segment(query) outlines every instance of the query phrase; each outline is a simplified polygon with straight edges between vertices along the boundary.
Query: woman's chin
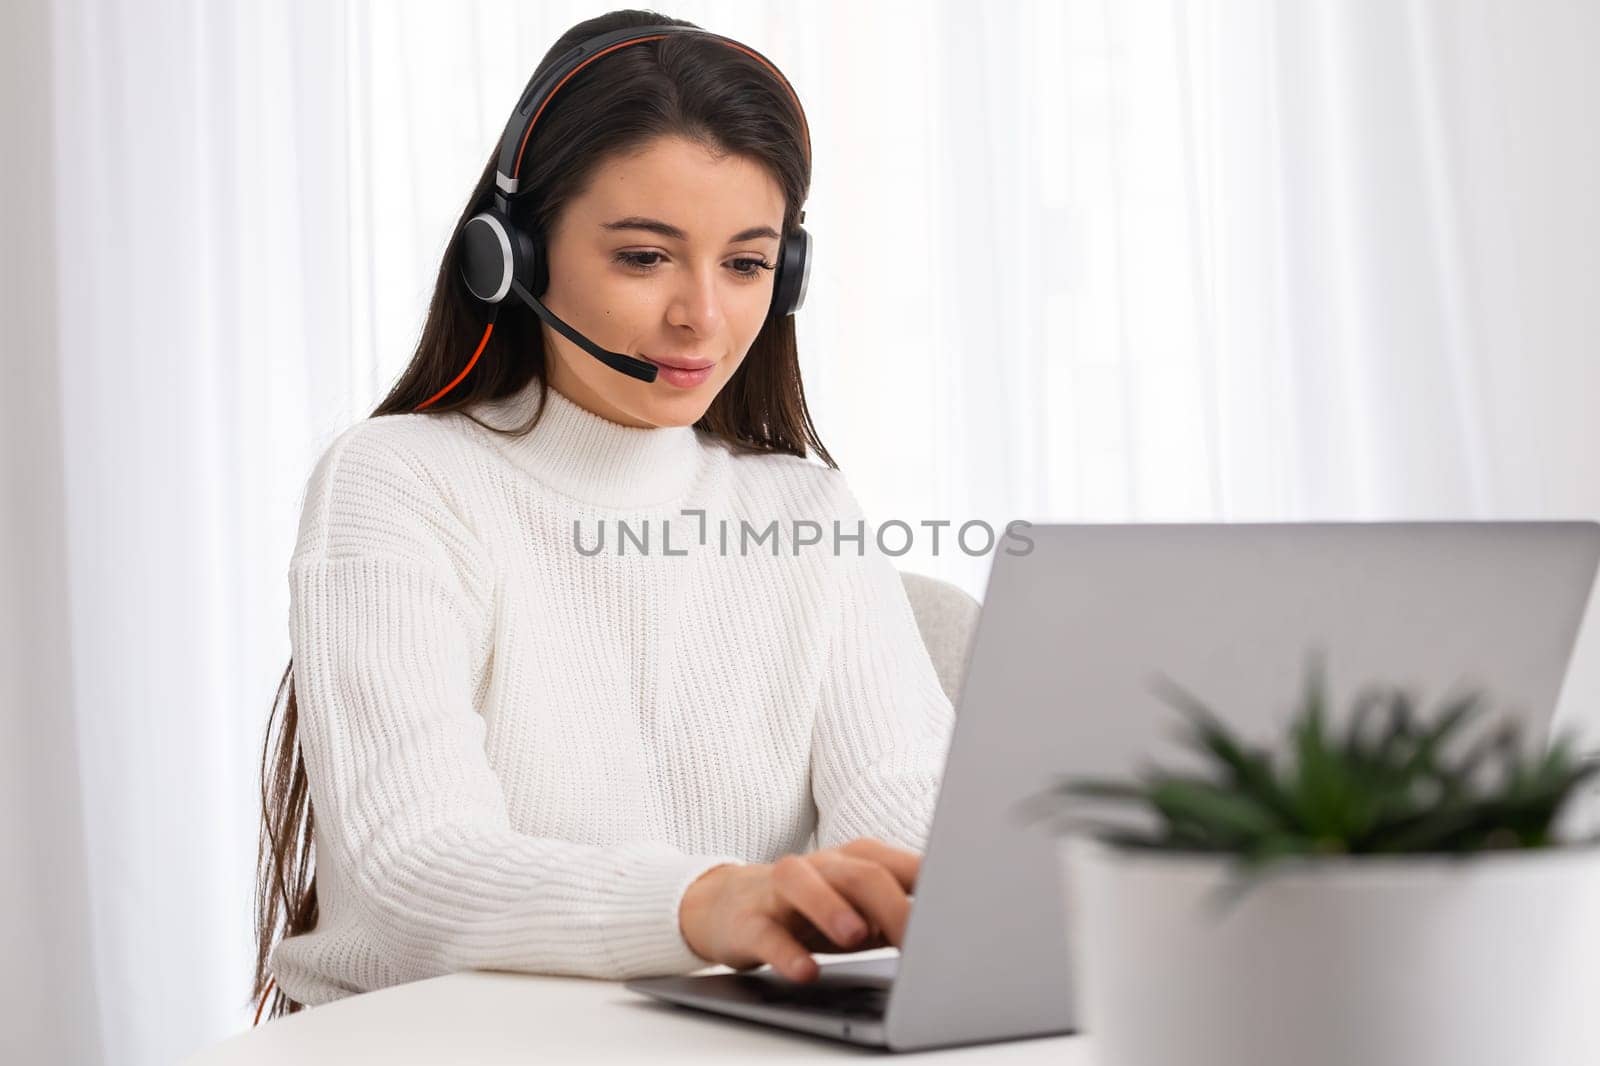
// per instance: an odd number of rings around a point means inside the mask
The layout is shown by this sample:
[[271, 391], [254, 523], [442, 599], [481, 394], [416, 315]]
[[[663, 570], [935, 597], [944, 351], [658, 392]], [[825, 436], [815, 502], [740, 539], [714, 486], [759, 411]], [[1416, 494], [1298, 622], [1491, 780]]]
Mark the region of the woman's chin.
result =
[[652, 393], [639, 413], [641, 417], [660, 427], [693, 425], [702, 417], [716, 395], [717, 389], [709, 382], [705, 387], [690, 389], [671, 389], [658, 394], [654, 391], [659, 385], [651, 385]]

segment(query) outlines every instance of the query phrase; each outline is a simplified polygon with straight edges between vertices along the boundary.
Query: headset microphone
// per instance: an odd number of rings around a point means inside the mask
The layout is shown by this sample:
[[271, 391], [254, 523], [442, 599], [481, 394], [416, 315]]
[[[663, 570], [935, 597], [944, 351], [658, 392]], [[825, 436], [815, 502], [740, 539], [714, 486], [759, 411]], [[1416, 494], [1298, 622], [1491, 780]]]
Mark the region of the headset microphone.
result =
[[658, 369], [655, 364], [621, 353], [610, 351], [598, 345], [554, 314], [542, 301], [513, 279], [512, 288], [539, 316], [542, 320], [575, 344], [612, 368], [630, 376], [646, 382], [654, 382]]
[[[528, 233], [512, 220], [512, 204], [519, 191], [523, 156], [534, 125], [558, 89], [587, 64], [623, 47], [676, 35], [700, 35], [746, 53], [766, 67], [789, 94], [801, 119], [808, 162], [811, 152], [809, 129], [797, 95], [778, 69], [760, 53], [734, 40], [693, 27], [667, 25], [629, 28], [602, 34], [576, 45], [542, 75], [536, 73], [525, 90], [503, 133], [492, 203], [471, 216], [458, 232], [462, 277], [470, 293], [490, 307], [490, 319], [469, 363], [452, 381], [415, 410], [423, 410], [447, 394], [467, 376], [487, 345], [500, 304], [513, 293], [558, 333], [611, 368], [645, 382], [656, 381], [657, 365], [598, 345], [556, 315], [540, 299], [549, 284], [542, 236]], [[804, 302], [812, 259], [810, 234], [799, 224], [782, 238], [768, 316], [792, 315]], [[805, 212], [801, 210], [797, 221], [804, 223]]]

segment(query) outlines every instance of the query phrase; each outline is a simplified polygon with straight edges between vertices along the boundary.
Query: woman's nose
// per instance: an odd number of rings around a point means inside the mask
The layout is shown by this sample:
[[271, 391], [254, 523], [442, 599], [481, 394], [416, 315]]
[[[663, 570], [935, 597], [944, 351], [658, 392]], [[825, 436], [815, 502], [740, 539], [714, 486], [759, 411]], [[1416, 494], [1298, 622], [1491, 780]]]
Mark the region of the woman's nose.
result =
[[690, 272], [684, 275], [685, 280], [675, 293], [668, 311], [668, 319], [671, 324], [688, 326], [699, 334], [712, 334], [720, 326], [723, 315], [721, 297], [713, 267], [706, 270]]

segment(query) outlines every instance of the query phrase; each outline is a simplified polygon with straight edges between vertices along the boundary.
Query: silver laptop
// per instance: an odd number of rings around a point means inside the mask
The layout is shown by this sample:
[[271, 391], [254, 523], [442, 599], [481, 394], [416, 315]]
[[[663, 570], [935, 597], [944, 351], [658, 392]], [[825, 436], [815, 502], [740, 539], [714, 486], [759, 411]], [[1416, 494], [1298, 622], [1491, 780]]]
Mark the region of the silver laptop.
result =
[[1261, 741], [1277, 735], [1300, 692], [1309, 654], [1318, 653], [1340, 712], [1355, 688], [1371, 681], [1415, 686], [1426, 710], [1462, 686], [1484, 689], [1495, 711], [1519, 715], [1530, 739], [1546, 736], [1600, 558], [1600, 525], [1590, 522], [1391, 523], [1035, 526], [1027, 555], [997, 554], [992, 566], [908, 930], [898, 956], [826, 963], [814, 983], [794, 983], [765, 967], [758, 970], [632, 980], [625, 987], [684, 1006], [898, 1051], [1071, 1032], [1075, 1017], [1058, 852], [1044, 827], [1018, 817], [1017, 805], [1062, 775], [1119, 776], [1175, 755], [1177, 715], [1149, 683], [1161, 674], [1200, 697], [1235, 727]]

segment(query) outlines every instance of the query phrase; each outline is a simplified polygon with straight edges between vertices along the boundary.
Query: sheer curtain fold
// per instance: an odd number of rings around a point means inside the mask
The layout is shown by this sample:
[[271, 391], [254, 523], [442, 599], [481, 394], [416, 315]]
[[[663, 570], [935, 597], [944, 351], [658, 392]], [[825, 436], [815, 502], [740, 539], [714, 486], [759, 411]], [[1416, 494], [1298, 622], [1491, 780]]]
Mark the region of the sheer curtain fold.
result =
[[[1305, 0], [1095, 0], [792, 5], [703, 0], [668, 12], [754, 44], [786, 70], [807, 105], [817, 156], [808, 219], [819, 257], [797, 329], [818, 427], [872, 518], [918, 529], [902, 564], [981, 591], [991, 558], [960, 550], [953, 529], [964, 521], [1378, 518], [1600, 516], [1599, 360], [1600, 128], [1592, 121], [1600, 9], [1581, 0]], [[30, 167], [6, 174], [9, 259], [50, 273], [6, 288], [24, 411], [7, 429], [7, 541], [27, 578], [5, 606], [11, 665], [6, 734], [39, 751], [0, 817], [12, 853], [50, 866], [61, 892], [16, 892], [6, 942], [37, 955], [42, 929], [77, 931], [5, 996], [6, 1060], [163, 1064], [245, 1025], [260, 744], [272, 695], [288, 657], [286, 568], [309, 465], [336, 432], [371, 409], [409, 357], [450, 229], [515, 97], [556, 35], [606, 7], [589, 3], [243, 3], [26, 0], [0, 9], [7, 52], [7, 143], [35, 146]], [[1600, 727], [1600, 623], [1588, 624], [1562, 706], [1566, 720]], [[73, 1033], [34, 1010], [41, 1001], [74, 1004]], [[935, 549], [925, 521], [950, 520]], [[29, 908], [58, 908], [31, 932]]]

